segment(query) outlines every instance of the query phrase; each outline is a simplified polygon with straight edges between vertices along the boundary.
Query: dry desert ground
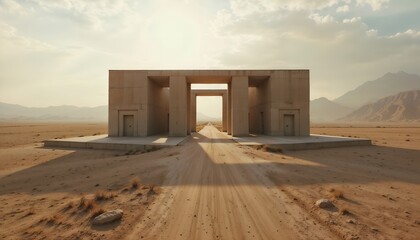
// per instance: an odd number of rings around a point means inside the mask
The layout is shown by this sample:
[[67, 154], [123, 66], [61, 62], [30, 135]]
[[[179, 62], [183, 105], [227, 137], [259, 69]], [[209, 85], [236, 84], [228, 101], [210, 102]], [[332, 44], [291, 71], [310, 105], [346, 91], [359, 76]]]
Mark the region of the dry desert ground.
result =
[[[41, 141], [45, 139], [106, 133], [106, 124], [64, 123], [0, 123], [0, 239], [351, 239], [420, 239], [420, 126], [317, 126], [312, 129], [312, 133], [346, 136], [368, 137], [373, 140], [374, 146], [338, 148], [277, 153], [268, 152], [263, 149], [240, 146], [211, 125], [205, 126], [181, 146], [149, 152], [129, 152], [80, 149], [58, 149], [44, 148]], [[91, 224], [92, 217], [104, 211], [121, 208], [125, 212], [121, 220], [107, 225], [97, 226]], [[324, 210], [314, 205], [315, 201], [323, 198], [330, 199], [334, 205]]]

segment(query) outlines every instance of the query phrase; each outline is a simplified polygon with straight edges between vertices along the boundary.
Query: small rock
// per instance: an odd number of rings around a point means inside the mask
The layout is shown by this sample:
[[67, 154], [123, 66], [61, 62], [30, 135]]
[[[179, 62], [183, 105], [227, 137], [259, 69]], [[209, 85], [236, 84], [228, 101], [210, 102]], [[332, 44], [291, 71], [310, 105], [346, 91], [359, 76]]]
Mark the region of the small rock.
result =
[[346, 221], [347, 223], [354, 224], [356, 223], [355, 220], [351, 219], [350, 219]]
[[417, 220], [413, 222], [416, 223], [414, 224], [420, 225], [420, 221]]
[[320, 199], [316, 201], [315, 205], [321, 208], [325, 208], [332, 207], [333, 205], [331, 201], [327, 199]]
[[373, 227], [370, 229], [374, 232], [379, 232], [379, 229]]
[[105, 224], [110, 223], [117, 220], [121, 218], [123, 214], [123, 210], [119, 209], [117, 209], [115, 210], [108, 211], [106, 212], [101, 214], [93, 219], [92, 223], [95, 225], [101, 225]]

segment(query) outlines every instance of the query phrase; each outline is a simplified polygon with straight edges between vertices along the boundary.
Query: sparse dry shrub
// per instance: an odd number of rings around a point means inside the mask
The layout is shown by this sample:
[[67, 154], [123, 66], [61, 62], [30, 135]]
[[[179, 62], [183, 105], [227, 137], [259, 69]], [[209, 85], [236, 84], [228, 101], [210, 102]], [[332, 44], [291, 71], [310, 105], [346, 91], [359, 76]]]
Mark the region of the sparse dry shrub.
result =
[[343, 207], [341, 208], [339, 208], [339, 213], [342, 215], [348, 215], [350, 212], [347, 208]]
[[329, 191], [331, 196], [333, 199], [344, 198], [344, 195], [342, 191], [332, 188]]
[[97, 205], [94, 199], [89, 199], [85, 201], [84, 204], [84, 210], [86, 210], [86, 211], [95, 209], [97, 206]]
[[105, 191], [97, 191], [95, 194], [95, 195], [94, 199], [98, 201], [102, 200], [106, 200], [111, 199], [117, 196], [117, 195], [111, 192]]
[[39, 222], [41, 223], [45, 223], [49, 225], [58, 225], [62, 224], [61, 218], [62, 220], [62, 215], [61, 215], [57, 213], [53, 216], [47, 217], [42, 218]]
[[283, 151], [283, 150], [277, 147], [267, 146], [263, 146], [262, 150], [265, 151], [273, 153], [282, 153]]
[[130, 183], [130, 187], [133, 189], [137, 189], [140, 185], [140, 180], [136, 177], [135, 177], [131, 179]]
[[69, 202], [63, 209], [63, 211], [66, 211], [73, 208], [74, 207], [74, 203], [73, 202]]
[[84, 208], [86, 200], [86, 199], [84, 196], [82, 197], [81, 198], [79, 201], [78, 207], [80, 208]]
[[148, 192], [148, 195], [153, 195], [157, 194], [157, 189], [156, 185], [152, 185], [154, 184], [150, 185]]

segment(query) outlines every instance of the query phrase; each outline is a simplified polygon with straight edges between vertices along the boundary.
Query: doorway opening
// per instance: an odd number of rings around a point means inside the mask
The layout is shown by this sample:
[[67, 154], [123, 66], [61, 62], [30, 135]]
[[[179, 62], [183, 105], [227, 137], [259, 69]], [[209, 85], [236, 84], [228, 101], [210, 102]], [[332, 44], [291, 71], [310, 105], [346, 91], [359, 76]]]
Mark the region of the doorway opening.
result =
[[294, 127], [294, 115], [289, 114], [285, 114], [284, 117], [284, 135], [287, 136], [295, 136]]
[[223, 131], [222, 120], [222, 96], [197, 96], [196, 114], [196, 132], [198, 132], [207, 125], [210, 124], [217, 128], [219, 131]]
[[123, 136], [131, 137], [134, 136], [134, 115], [123, 115]]

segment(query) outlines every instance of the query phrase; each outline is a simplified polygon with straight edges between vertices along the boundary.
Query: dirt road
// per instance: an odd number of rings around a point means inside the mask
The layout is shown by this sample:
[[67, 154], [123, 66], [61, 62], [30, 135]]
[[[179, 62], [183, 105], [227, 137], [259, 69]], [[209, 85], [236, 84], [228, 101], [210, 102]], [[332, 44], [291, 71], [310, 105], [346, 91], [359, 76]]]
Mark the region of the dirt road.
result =
[[193, 135], [193, 140], [183, 146], [177, 161], [171, 167], [164, 183], [165, 191], [151, 210], [145, 215], [144, 220], [139, 223], [127, 239], [134, 239], [138, 237], [158, 239], [297, 239], [302, 238], [309, 239], [333, 239], [338, 238], [335, 234], [312, 218], [310, 214], [296, 204], [289, 204], [295, 201], [274, 185], [266, 175], [266, 169], [260, 165], [261, 161], [252, 157], [233, 141], [212, 126], [206, 126], [202, 131]]
[[[104, 125], [67, 124], [62, 126], [44, 124], [40, 126], [7, 124], [0, 128], [0, 191], [0, 238], [5, 239], [405, 239], [417, 239], [420, 234], [420, 143], [420, 127], [366, 128], [343, 127], [337, 128], [324, 127], [311, 129], [312, 133], [372, 138], [375, 146], [353, 147], [274, 153], [238, 145], [225, 134], [208, 125], [198, 133], [194, 133], [184, 145], [145, 153], [80, 149], [51, 149], [42, 147], [39, 140], [65, 136], [93, 135], [105, 129]], [[97, 207], [105, 210], [119, 208], [124, 210], [123, 220], [99, 229], [91, 224], [91, 212], [76, 207], [83, 198], [93, 199], [98, 192], [113, 193], [113, 198], [96, 201]], [[325, 210], [314, 206], [314, 202], [321, 198], [330, 198], [335, 207]], [[134, 177], [139, 179], [140, 187], [133, 189], [129, 186]], [[152, 185], [156, 186], [157, 194], [151, 195], [147, 193]]]

